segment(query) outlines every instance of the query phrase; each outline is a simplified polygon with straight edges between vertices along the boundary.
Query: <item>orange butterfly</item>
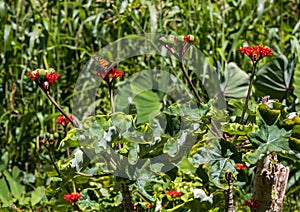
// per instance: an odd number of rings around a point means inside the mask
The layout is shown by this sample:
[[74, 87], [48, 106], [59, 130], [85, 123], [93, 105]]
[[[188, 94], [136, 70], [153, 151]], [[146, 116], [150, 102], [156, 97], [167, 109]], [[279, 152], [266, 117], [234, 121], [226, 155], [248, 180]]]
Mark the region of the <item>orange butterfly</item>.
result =
[[108, 71], [117, 63], [115, 62], [111, 62], [105, 59], [95, 55], [94, 54], [93, 59], [97, 62], [98, 62], [101, 67], [106, 71]]

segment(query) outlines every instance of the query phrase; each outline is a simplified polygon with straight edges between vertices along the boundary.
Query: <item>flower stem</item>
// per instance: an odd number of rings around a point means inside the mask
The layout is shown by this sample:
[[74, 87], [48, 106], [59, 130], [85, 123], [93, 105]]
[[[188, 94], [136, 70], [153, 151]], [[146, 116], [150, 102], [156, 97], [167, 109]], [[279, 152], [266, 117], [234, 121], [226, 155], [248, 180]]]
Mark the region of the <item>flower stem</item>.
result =
[[189, 84], [193, 91], [193, 92], [197, 99], [199, 103], [203, 103], [203, 102], [199, 94], [195, 88], [195, 87], [192, 82], [186, 70], [183, 62], [181, 60], [180, 66], [185, 76], [185, 77], [187, 80]]
[[44, 91], [49, 99], [56, 107], [70, 122], [74, 127], [79, 128], [79, 126], [75, 123], [76, 122], [72, 120], [66, 113], [57, 103], [51, 95], [49, 91], [45, 91], [44, 89]]
[[246, 98], [244, 106], [241, 117], [239, 123], [240, 124], [244, 123], [243, 122], [244, 117], [247, 109], [248, 107], [248, 103], [249, 101], [252, 88], [252, 85], [254, 81], [254, 79], [256, 68], [256, 63], [254, 62], [253, 64], [251, 77], [250, 79], [250, 83], [248, 89]]
[[108, 84], [109, 89], [109, 93], [111, 102], [112, 113], [116, 112], [115, 111], [114, 98], [114, 97], [113, 93], [112, 84], [110, 81]]
[[56, 164], [52, 155], [52, 147], [54, 147], [50, 145], [49, 149], [48, 149], [51, 162], [53, 165], [58, 175], [61, 176], [61, 174]]
[[76, 187], [74, 181], [72, 181], [73, 192], [76, 193]]
[[[188, 74], [185, 68], [184, 64], [182, 60], [179, 61], [181, 61], [180, 66], [184, 74], [184, 75], [193, 91], [194, 94], [199, 103], [203, 103], [203, 102], [199, 94], [195, 88], [195, 87]], [[220, 138], [223, 138], [223, 136], [221, 132], [218, 128], [213, 120], [211, 120], [211, 123], [213, 128], [217, 134]]]

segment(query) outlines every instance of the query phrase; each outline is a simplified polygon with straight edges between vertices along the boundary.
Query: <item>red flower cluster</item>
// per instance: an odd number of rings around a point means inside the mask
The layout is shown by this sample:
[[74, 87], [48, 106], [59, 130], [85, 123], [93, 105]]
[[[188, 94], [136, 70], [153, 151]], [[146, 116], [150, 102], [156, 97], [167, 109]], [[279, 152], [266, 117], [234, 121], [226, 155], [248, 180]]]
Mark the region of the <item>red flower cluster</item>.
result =
[[259, 203], [259, 201], [254, 199], [252, 196], [251, 200], [247, 200], [244, 205], [250, 207], [252, 209], [257, 208]]
[[73, 193], [72, 191], [72, 193], [64, 195], [64, 199], [71, 203], [73, 205], [81, 198], [82, 194], [78, 193]]
[[250, 46], [240, 47], [238, 50], [240, 53], [245, 54], [251, 59], [253, 63], [255, 63], [261, 59], [267, 56], [272, 56], [273, 54], [273, 53], [269, 47], [264, 47], [266, 46], [257, 45], [259, 46]]
[[169, 191], [165, 193], [169, 195], [173, 198], [178, 197], [182, 195], [180, 191], [172, 190]]
[[[65, 116], [61, 115], [62, 116], [57, 117], [56, 121], [57, 123], [65, 126], [70, 122]], [[69, 115], [69, 117], [72, 121], [73, 119], [72, 115]]]
[[188, 36], [184, 36], [184, 41], [186, 42], [190, 42], [191, 40], [191, 35], [186, 35]]
[[50, 85], [54, 83], [56, 79], [57, 80], [60, 76], [56, 75], [58, 74], [54, 72], [55, 73], [49, 73], [51, 74], [46, 73], [46, 78], [50, 84]]
[[28, 72], [28, 76], [34, 81], [42, 88], [45, 90], [48, 90], [51, 85], [60, 77], [54, 70], [55, 69], [49, 68], [51, 69], [41, 69], [31, 70]]
[[124, 75], [124, 72], [121, 71], [115, 68], [113, 68], [107, 73], [106, 74], [106, 70], [101, 70], [96, 73], [96, 75], [100, 78], [104, 79], [106, 82], [110, 83], [116, 79]]
[[238, 169], [247, 170], [247, 167], [243, 164], [237, 164], [234, 166]]

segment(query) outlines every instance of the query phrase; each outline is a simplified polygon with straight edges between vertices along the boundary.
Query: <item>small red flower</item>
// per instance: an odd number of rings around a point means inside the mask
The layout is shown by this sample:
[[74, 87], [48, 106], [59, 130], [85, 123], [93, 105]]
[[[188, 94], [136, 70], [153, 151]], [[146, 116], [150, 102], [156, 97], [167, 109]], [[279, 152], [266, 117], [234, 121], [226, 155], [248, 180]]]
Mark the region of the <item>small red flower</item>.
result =
[[33, 71], [29, 71], [27, 75], [34, 81], [36, 81], [37, 80], [39, 76], [39, 72], [35, 70], [36, 71], [31, 70]]
[[124, 72], [122, 72], [119, 70], [114, 68], [113, 67], [109, 73], [110, 77], [111, 75], [113, 80], [114, 80], [122, 76], [123, 74], [124, 76]]
[[190, 35], [186, 35], [188, 36], [184, 36], [184, 41], [186, 42], [190, 42], [191, 38]]
[[73, 193], [72, 191], [72, 193], [64, 195], [64, 199], [71, 203], [73, 205], [81, 198], [82, 194], [78, 193]]
[[243, 164], [237, 164], [234, 166], [238, 169], [247, 170], [247, 167]]
[[96, 73], [96, 75], [100, 78], [104, 79], [107, 83], [110, 83], [116, 79], [124, 75], [124, 72], [121, 71], [115, 68], [112, 68], [107, 74], [105, 70], [101, 70]]
[[[62, 116], [57, 117], [56, 121], [57, 123], [65, 126], [70, 122], [65, 116], [61, 115]], [[72, 121], [73, 119], [72, 115], [69, 115], [69, 117]]]
[[264, 47], [266, 46], [257, 45], [259, 46], [250, 46], [240, 47], [238, 50], [240, 53], [245, 54], [251, 59], [253, 63], [255, 63], [259, 61], [261, 59], [267, 56], [272, 56], [273, 54], [273, 53], [269, 47]]
[[47, 81], [51, 84], [50, 85], [54, 83], [54, 81], [58, 79], [60, 76], [58, 76], [58, 74], [54, 72], [49, 74], [47, 73], [46, 72], [46, 77]]
[[259, 203], [259, 201], [254, 199], [252, 196], [251, 200], [247, 200], [244, 205], [250, 207], [252, 209], [257, 208]]
[[182, 195], [180, 191], [175, 190], [171, 190], [165, 193], [169, 195], [173, 198], [178, 197]]

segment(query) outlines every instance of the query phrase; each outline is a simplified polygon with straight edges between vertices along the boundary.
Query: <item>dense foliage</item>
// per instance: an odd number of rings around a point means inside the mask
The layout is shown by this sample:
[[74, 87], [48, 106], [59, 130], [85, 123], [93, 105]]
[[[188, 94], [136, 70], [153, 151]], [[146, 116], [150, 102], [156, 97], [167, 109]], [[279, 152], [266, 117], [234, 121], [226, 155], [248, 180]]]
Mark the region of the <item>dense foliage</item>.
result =
[[[7, 210], [20, 208], [25, 211], [40, 209], [44, 211], [77, 210], [123, 211], [121, 186], [128, 185], [135, 208], [141, 211], [216, 211], [225, 209], [225, 202], [223, 192], [229, 187], [224, 174], [229, 171], [234, 175], [233, 192], [236, 210], [247, 211], [258, 202], [251, 199], [255, 163], [270, 152], [276, 152], [281, 162], [291, 169], [284, 204], [285, 211], [294, 211], [299, 208], [300, 170], [300, 119], [298, 115], [300, 91], [300, 32], [300, 0], [284, 1], [163, 1], [46, 1], [0, 0], [0, 102], [0, 207]], [[116, 104], [122, 106], [128, 95], [132, 95], [149, 85], [153, 85], [154, 81], [146, 70], [157, 69], [168, 71], [188, 87], [188, 83], [178, 61], [153, 55], [144, 55], [128, 58], [115, 66], [125, 74], [109, 86], [103, 81], [96, 94], [97, 100], [96, 114], [86, 119], [81, 128], [72, 127], [63, 117], [56, 121], [61, 114], [47, 97], [46, 93], [27, 75], [29, 70], [53, 68], [60, 76], [51, 86], [51, 94], [66, 113], [71, 115], [76, 81], [90, 59], [105, 46], [123, 37], [148, 33], [159, 33], [169, 35], [194, 35], [193, 48], [204, 53], [203, 70], [207, 67], [217, 73], [226, 107], [216, 111], [215, 100], [206, 90], [209, 82], [197, 75], [197, 70], [187, 67], [190, 78], [203, 102], [197, 102], [192, 89], [188, 90], [189, 102], [174, 103], [172, 99], [157, 90], [146, 91], [138, 94], [134, 108], [128, 109], [127, 114], [122, 112], [113, 113], [109, 93], [111, 86], [118, 92]], [[251, 60], [237, 50], [242, 46], [259, 44], [270, 47], [275, 54], [258, 62], [245, 123], [239, 123], [251, 75]], [[138, 169], [134, 168], [139, 158], [149, 158], [164, 154], [174, 158], [175, 167], [165, 172], [159, 162], [155, 166], [139, 165]], [[83, 153], [82, 140], [90, 139], [84, 148], [103, 154], [103, 158], [89, 158]], [[225, 136], [221, 139], [213, 129], [210, 120], [222, 120], [222, 130]], [[174, 157], [187, 139], [193, 141], [184, 158]], [[104, 139], [119, 153], [115, 158], [103, 149]], [[180, 86], [170, 88], [172, 93], [181, 94]], [[130, 51], [135, 46], [123, 46], [123, 51]], [[270, 101], [261, 102], [261, 98], [270, 95]], [[117, 157], [128, 156], [127, 164]], [[112, 168], [119, 176], [107, 174]], [[169, 77], [159, 73], [162, 81]], [[139, 87], [129, 83], [140, 81]], [[167, 120], [164, 127], [161, 120]], [[154, 46], [162, 47], [159, 42]]]

